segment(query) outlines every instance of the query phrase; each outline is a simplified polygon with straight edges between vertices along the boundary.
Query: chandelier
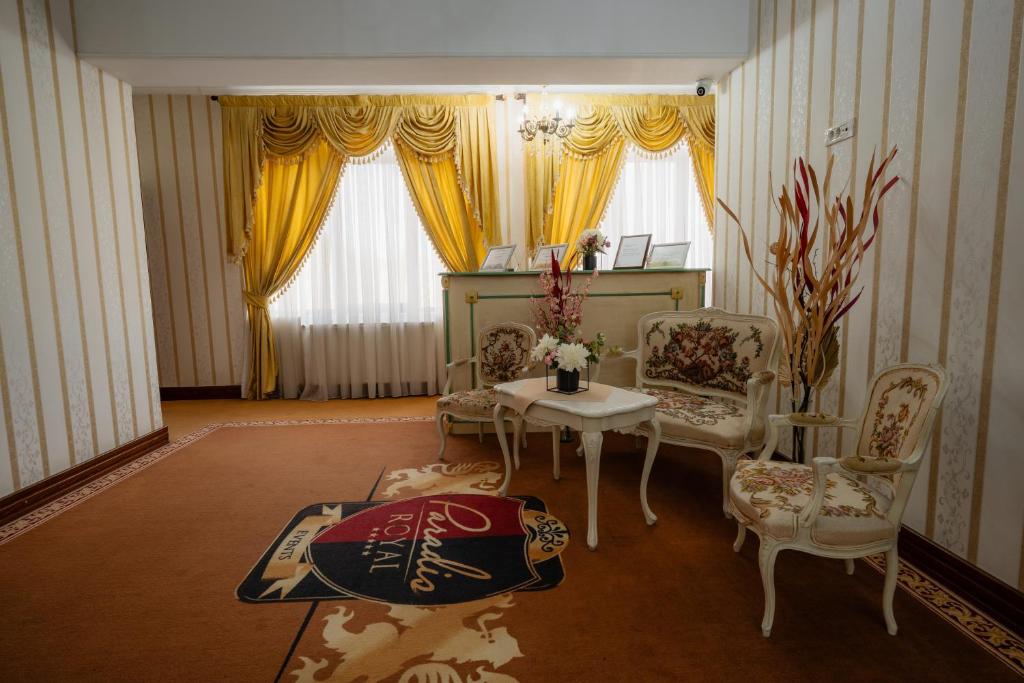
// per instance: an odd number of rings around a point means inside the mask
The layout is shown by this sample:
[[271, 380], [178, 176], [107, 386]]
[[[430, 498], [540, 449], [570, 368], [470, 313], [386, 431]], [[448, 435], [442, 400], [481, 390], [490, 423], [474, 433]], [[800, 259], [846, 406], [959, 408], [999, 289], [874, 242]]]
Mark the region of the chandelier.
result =
[[528, 107], [525, 103], [525, 94], [519, 93], [515, 97], [524, 102], [522, 114], [520, 118], [518, 131], [524, 141], [529, 142], [535, 139], [539, 132], [542, 136], [542, 140], [545, 145], [551, 139], [564, 139], [570, 134], [575, 123], [573, 113], [570, 111], [563, 113], [558, 102], [555, 103], [554, 112], [542, 111], [538, 116], [531, 116]]

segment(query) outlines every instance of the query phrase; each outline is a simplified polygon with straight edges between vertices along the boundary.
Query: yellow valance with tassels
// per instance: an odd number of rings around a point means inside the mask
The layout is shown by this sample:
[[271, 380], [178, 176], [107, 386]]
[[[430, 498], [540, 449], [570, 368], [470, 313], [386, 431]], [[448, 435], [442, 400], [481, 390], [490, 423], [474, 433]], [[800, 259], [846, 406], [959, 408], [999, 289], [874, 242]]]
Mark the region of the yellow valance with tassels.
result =
[[371, 155], [389, 140], [422, 163], [455, 162], [460, 187], [486, 244], [500, 244], [500, 218], [498, 209], [495, 144], [491, 122], [493, 99], [485, 95], [443, 96], [389, 95], [355, 95], [349, 96], [224, 96], [219, 99], [223, 120], [225, 195], [229, 254], [239, 260], [250, 244], [253, 210], [266, 159], [295, 160], [310, 154], [321, 140], [345, 160]]
[[492, 99], [482, 96], [313, 96], [221, 97], [228, 251], [241, 262], [249, 328], [245, 396], [258, 400], [276, 392], [278, 368], [269, 304], [295, 277], [315, 243], [347, 162], [372, 156], [388, 142], [393, 143], [401, 171], [424, 228], [442, 260], [453, 270], [477, 270], [487, 243], [500, 244]]
[[[570, 243], [567, 259], [575, 252], [574, 243], [582, 231], [599, 223], [619, 177], [625, 155], [625, 144], [632, 144], [648, 154], [668, 154], [683, 141], [688, 145], [698, 189], [709, 227], [713, 226], [715, 124], [715, 102], [713, 98], [688, 95], [577, 95], [557, 95], [563, 106], [575, 108], [578, 112], [572, 132], [563, 140], [545, 142], [539, 137], [527, 144], [526, 173], [529, 247], [532, 251], [539, 243]], [[556, 95], [529, 95], [526, 103], [534, 109], [540, 109]]]

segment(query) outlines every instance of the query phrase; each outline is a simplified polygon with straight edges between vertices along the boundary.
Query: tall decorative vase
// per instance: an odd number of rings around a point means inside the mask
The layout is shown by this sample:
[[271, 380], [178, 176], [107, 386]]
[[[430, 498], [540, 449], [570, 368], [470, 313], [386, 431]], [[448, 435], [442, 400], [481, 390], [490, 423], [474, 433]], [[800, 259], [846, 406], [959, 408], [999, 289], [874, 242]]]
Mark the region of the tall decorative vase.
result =
[[[806, 463], [806, 427], [800, 426], [792, 426], [792, 456], [794, 461], [801, 464]], [[811, 403], [813, 387], [804, 384], [802, 394], [802, 398], [798, 404], [795, 398], [791, 399], [791, 412], [805, 414], [809, 409]], [[794, 385], [793, 390], [797, 389]]]
[[583, 260], [583, 269], [590, 271], [596, 270], [597, 266], [597, 258], [596, 254], [585, 254]]
[[579, 390], [580, 373], [579, 370], [570, 371], [559, 369], [557, 371], [557, 389], [561, 392], [575, 392]]

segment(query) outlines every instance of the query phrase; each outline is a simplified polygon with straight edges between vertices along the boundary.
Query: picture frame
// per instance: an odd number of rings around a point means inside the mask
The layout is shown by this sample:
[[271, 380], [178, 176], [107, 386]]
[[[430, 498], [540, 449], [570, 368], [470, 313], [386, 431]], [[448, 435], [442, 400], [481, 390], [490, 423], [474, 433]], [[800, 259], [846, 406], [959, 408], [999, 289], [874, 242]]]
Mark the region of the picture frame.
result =
[[651, 248], [646, 267], [648, 269], [679, 268], [683, 268], [691, 243], [690, 241], [680, 242], [656, 244]]
[[549, 270], [552, 252], [560, 263], [564, 257], [568, 247], [567, 243], [562, 244], [544, 245], [539, 246], [533, 260], [530, 265], [531, 270]]
[[613, 269], [643, 269], [646, 263], [652, 234], [640, 234], [636, 235], [625, 235], [620, 238], [614, 262]]
[[509, 264], [516, 249], [517, 244], [507, 245], [493, 246], [489, 248], [484, 260], [477, 272], [504, 272], [509, 270]]

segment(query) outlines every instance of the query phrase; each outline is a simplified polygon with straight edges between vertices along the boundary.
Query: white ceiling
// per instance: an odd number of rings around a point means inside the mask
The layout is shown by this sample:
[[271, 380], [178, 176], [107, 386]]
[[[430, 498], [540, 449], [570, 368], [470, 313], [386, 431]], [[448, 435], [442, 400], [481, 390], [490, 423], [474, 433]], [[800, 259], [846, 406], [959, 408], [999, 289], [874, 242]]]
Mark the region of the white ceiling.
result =
[[206, 94], [389, 92], [504, 92], [536, 90], [541, 84], [558, 91], [677, 92], [692, 91], [694, 82], [703, 77], [717, 78], [736, 66], [740, 59], [640, 60], [589, 59], [545, 59], [541, 60], [444, 58], [407, 59], [305, 60], [147, 59], [93, 58], [88, 61], [135, 85], [136, 91]]
[[704, 77], [718, 79], [740, 63], [749, 51], [752, 9], [751, 0], [537, 0], [311, 0], [78, 0], [74, 5], [80, 56], [145, 91], [204, 93], [389, 91], [498, 91], [527, 88], [521, 84], [575, 85], [588, 90], [664, 90], [676, 92]]

